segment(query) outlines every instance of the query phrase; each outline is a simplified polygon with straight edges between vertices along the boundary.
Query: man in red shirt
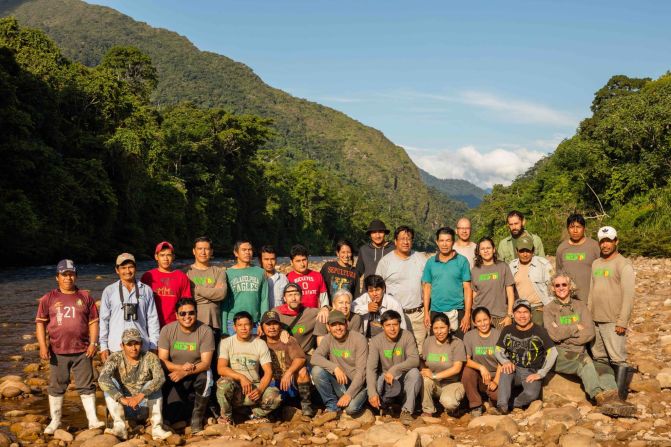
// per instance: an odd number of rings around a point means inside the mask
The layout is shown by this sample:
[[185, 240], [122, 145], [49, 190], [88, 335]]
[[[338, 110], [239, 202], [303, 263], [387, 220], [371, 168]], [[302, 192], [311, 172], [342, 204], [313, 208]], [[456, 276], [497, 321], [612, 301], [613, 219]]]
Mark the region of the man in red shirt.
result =
[[58, 262], [56, 279], [59, 287], [40, 297], [36, 319], [36, 335], [40, 348], [41, 359], [50, 361], [48, 393], [51, 421], [43, 432], [48, 435], [53, 434], [61, 423], [63, 396], [70, 382], [70, 372], [74, 375], [75, 383], [88, 419], [89, 429], [102, 427], [106, 424], [99, 420], [96, 414], [95, 393], [92, 359], [98, 347], [97, 339], [99, 330], [98, 313], [94, 299], [85, 291], [79, 290], [76, 286], [76, 268], [72, 260], [65, 259]]
[[154, 256], [158, 264], [157, 268], [145, 272], [141, 278], [141, 281], [149, 286], [154, 293], [154, 298], [158, 313], [159, 323], [161, 328], [170, 323], [176, 321], [175, 312], [175, 305], [180, 298], [192, 298], [190, 282], [186, 274], [179, 270], [173, 270], [172, 265], [175, 258], [174, 249], [171, 243], [163, 241], [156, 246]]
[[290, 259], [293, 270], [287, 276], [290, 283], [298, 284], [302, 290], [302, 305], [309, 308], [318, 308], [330, 305], [329, 304], [326, 285], [322, 275], [319, 272], [309, 269], [308, 262], [308, 251], [303, 245], [295, 245], [291, 248], [290, 255]]

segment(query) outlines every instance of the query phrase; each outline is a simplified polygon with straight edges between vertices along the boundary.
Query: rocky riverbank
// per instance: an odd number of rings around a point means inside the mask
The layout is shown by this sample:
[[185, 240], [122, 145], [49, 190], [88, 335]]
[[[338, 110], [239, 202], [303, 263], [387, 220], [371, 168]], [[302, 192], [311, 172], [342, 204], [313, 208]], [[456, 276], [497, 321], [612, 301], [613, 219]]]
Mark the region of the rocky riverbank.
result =
[[[241, 424], [234, 427], [219, 425], [212, 418], [202, 436], [191, 436], [184, 424], [172, 427], [176, 434], [163, 443], [152, 441], [148, 428], [142, 425], [131, 427], [132, 439], [123, 443], [110, 435], [103, 435], [101, 430], [82, 430], [86, 422], [81, 415], [73, 416], [79, 409], [79, 400], [74, 390], [68, 391], [63, 427], [52, 438], [41, 435], [48, 418], [46, 399], [46, 378], [49, 364], [38, 360], [34, 334], [16, 334], [25, 345], [11, 357], [16, 363], [16, 374], [0, 378], [1, 411], [0, 418], [0, 447], [34, 445], [85, 447], [175, 445], [242, 447], [260, 445], [291, 447], [304, 445], [425, 447], [534, 445], [571, 447], [592, 446], [671, 446], [671, 259], [634, 259], [637, 276], [637, 295], [628, 339], [630, 359], [639, 369], [632, 382], [629, 400], [637, 406], [637, 414], [631, 418], [613, 419], [600, 413], [587, 400], [579, 384], [558, 375], [549, 378], [543, 394], [543, 401], [535, 401], [526, 411], [516, 410], [508, 416], [486, 415], [473, 419], [469, 414], [456, 418], [443, 415], [439, 417], [418, 417], [408, 426], [392, 418], [376, 416], [369, 410], [356, 419], [345, 417], [335, 421], [330, 414], [319, 415], [313, 419], [303, 417], [298, 409], [284, 408], [278, 422], [262, 424]], [[102, 395], [98, 392], [99, 412], [102, 418], [105, 414]]]

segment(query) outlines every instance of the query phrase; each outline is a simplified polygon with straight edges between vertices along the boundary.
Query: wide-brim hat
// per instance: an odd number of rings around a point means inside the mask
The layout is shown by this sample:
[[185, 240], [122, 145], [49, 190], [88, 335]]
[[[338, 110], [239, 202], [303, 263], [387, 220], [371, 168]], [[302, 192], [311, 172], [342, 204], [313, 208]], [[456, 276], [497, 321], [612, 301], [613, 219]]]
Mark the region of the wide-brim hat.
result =
[[390, 234], [390, 231], [386, 226], [381, 220], [376, 219], [372, 221], [371, 221], [366, 232], [367, 235], [373, 232], [382, 231], [386, 234]]

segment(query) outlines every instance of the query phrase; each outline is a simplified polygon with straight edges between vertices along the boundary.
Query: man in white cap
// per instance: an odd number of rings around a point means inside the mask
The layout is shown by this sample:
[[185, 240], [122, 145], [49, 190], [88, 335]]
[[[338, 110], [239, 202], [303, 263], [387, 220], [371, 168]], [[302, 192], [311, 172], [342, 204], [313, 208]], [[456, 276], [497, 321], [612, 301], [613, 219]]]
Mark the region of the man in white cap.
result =
[[58, 287], [40, 298], [36, 319], [36, 336], [40, 349], [40, 358], [50, 362], [48, 394], [51, 422], [43, 432], [48, 435], [52, 434], [60, 427], [64, 395], [70, 383], [70, 374], [74, 375], [76, 388], [81, 398], [88, 422], [88, 429], [100, 428], [105, 425], [96, 415], [95, 386], [92, 362], [98, 347], [97, 341], [99, 328], [97, 307], [94, 300], [87, 292], [76, 287], [77, 272], [73, 260], [65, 259], [58, 262], [56, 279]]
[[628, 374], [626, 343], [626, 333], [633, 307], [633, 302], [635, 291], [635, 275], [632, 263], [618, 252], [618, 246], [619, 242], [617, 232], [612, 226], [606, 226], [599, 229], [597, 236], [601, 253], [601, 257], [593, 262], [591, 272], [591, 283], [588, 298], [588, 306], [595, 324], [595, 338], [591, 346], [592, 355], [596, 363], [610, 364], [615, 370], [619, 394], [622, 399], [626, 399], [628, 382], [627, 378]]
[[111, 284], [104, 289], [101, 299], [100, 310], [100, 351], [101, 359], [104, 363], [110, 354], [110, 352], [121, 351], [121, 336], [126, 328], [135, 328], [139, 330], [143, 341], [142, 349], [152, 351], [156, 354], [160, 330], [158, 316], [154, 300], [153, 292], [149, 286], [137, 280], [136, 275], [136, 262], [134, 256], [129, 253], [122, 253], [116, 258], [115, 267], [119, 280]]

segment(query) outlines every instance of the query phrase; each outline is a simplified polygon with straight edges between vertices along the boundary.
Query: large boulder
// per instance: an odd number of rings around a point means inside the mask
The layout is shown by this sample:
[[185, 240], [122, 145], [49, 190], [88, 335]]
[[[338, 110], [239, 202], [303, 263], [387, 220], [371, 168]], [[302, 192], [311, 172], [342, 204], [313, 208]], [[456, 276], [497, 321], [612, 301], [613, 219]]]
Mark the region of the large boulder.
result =
[[543, 411], [542, 419], [546, 429], [556, 424], [562, 424], [567, 428], [573, 427], [581, 417], [581, 413], [576, 407], [569, 406], [559, 408], [547, 409]]
[[587, 401], [587, 397], [583, 389], [580, 379], [576, 376], [568, 376], [556, 373], [551, 373], [546, 377], [543, 389], [543, 402], [559, 402], [566, 401], [578, 403]]

